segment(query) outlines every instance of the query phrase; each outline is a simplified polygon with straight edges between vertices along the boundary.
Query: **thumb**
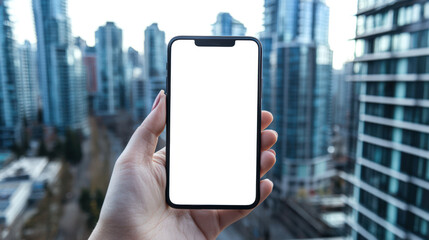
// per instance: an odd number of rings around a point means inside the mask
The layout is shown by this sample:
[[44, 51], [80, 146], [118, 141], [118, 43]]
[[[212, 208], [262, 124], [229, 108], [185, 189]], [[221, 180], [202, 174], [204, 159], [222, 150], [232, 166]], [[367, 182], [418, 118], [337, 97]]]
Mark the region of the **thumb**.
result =
[[134, 159], [138, 160], [142, 159], [144, 161], [150, 162], [157, 145], [158, 138], [164, 129], [166, 120], [166, 95], [164, 94], [164, 90], [161, 90], [155, 100], [153, 104], [152, 109], [150, 113], [143, 122], [136, 130], [132, 136], [124, 152], [141, 155]]

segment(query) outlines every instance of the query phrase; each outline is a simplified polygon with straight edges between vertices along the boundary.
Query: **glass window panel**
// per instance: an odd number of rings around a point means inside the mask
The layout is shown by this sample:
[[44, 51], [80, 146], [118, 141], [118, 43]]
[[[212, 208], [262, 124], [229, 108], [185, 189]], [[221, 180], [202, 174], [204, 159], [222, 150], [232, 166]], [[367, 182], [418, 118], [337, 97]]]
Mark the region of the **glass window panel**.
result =
[[391, 204], [389, 202], [388, 206], [387, 219], [391, 224], [396, 224], [397, 210], [397, 208]]
[[[398, 74], [407, 74], [408, 72], [408, 59], [400, 59], [397, 61], [397, 65], [396, 72]], [[403, 86], [404, 88], [404, 94], [405, 92], [405, 86]]]
[[365, 41], [362, 39], [358, 39], [360, 40], [356, 40], [355, 47], [355, 53], [356, 57], [360, 57], [360, 56], [364, 55], [365, 51], [364, 53], [365, 47]]
[[357, 34], [359, 35], [364, 33], [365, 31], [365, 16], [361, 15], [362, 16], [357, 17]]
[[421, 12], [421, 8], [420, 4], [415, 4], [412, 9], [411, 18], [412, 18], [411, 23], [416, 22], [420, 20]]
[[424, 4], [424, 18], [429, 18], [429, 2], [428, 2]]

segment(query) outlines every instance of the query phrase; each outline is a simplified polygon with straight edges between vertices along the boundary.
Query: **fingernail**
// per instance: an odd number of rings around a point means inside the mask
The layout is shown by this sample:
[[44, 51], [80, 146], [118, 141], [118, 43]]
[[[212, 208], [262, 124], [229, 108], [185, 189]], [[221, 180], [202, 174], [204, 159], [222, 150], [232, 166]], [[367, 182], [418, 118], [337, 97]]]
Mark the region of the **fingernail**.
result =
[[164, 92], [164, 90], [160, 90], [160, 91], [157, 96], [153, 104], [151, 111], [153, 111], [158, 105], [160, 101], [161, 93], [163, 94]]
[[273, 180], [272, 182], [271, 180], [267, 178], [267, 180], [271, 183], [272, 189], [274, 186]]
[[274, 131], [274, 132], [276, 136], [276, 138], [278, 138], [278, 134], [277, 131]]

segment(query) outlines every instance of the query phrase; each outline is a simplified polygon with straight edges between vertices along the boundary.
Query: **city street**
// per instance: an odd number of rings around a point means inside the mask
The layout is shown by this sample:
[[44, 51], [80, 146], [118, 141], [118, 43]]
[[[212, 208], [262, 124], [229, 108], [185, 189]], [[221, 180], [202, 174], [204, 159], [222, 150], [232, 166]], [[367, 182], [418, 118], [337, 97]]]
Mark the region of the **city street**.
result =
[[[120, 142], [113, 134], [101, 127], [97, 127], [98, 132], [96, 141], [97, 141], [98, 150], [96, 151], [97, 159], [91, 159], [91, 137], [85, 140], [82, 144], [83, 158], [79, 165], [72, 167], [71, 171], [74, 177], [73, 180], [72, 189], [70, 192], [71, 197], [65, 205], [63, 215], [60, 222], [59, 231], [57, 239], [62, 240], [86, 239], [91, 230], [86, 228], [86, 215], [81, 210], [79, 206], [79, 198], [82, 188], [90, 188], [97, 175], [104, 174], [110, 176], [115, 162], [122, 150]], [[90, 166], [96, 161], [101, 161], [102, 165], [106, 159], [110, 160], [107, 164], [109, 165], [110, 172], [99, 172], [94, 173], [94, 167]], [[93, 124], [91, 131], [93, 132], [97, 124]], [[98, 170], [102, 171], [103, 168], [98, 168]]]

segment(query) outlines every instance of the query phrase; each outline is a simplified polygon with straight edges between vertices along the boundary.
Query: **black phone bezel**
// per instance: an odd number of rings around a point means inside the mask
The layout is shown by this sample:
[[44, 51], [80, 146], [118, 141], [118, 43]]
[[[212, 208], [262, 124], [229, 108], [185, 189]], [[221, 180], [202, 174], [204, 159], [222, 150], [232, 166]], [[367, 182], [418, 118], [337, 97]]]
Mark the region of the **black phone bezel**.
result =
[[[167, 66], [166, 64], [167, 72], [167, 85], [166, 90], [167, 104], [166, 127], [166, 187], [165, 191], [166, 201], [170, 207], [180, 209], [250, 209], [254, 208], [259, 204], [260, 198], [260, 162], [261, 152], [260, 148], [261, 144], [261, 105], [262, 79], [262, 45], [259, 40], [253, 37], [243, 36], [176, 36], [170, 40], [168, 47]], [[236, 40], [254, 41], [258, 46], [258, 84], [257, 123], [257, 127], [256, 131], [257, 137], [257, 159], [256, 184], [255, 182], [256, 192], [255, 201], [249, 205], [201, 205], [175, 204], [170, 200], [169, 191], [170, 180], [169, 177], [170, 145], [170, 103], [172, 91], [171, 90], [171, 50], [174, 42], [179, 40], [195, 40], [197, 47], [199, 42], [202, 46], [213, 47], [225, 47], [234, 46]], [[235, 42], [232, 45], [231, 41]]]

